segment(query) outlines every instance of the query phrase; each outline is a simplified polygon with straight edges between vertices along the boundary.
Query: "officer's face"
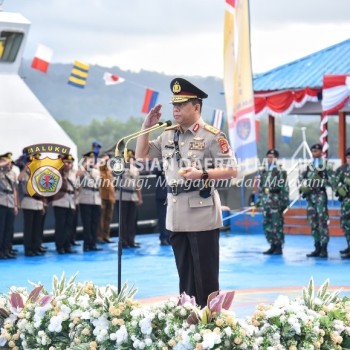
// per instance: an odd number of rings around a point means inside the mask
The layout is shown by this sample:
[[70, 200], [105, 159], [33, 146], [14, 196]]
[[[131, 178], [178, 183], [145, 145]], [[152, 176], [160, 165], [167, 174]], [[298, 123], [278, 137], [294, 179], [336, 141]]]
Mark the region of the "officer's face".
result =
[[346, 162], [349, 166], [350, 164], [350, 156], [346, 156]]
[[200, 105], [198, 104], [194, 104], [193, 106], [192, 102], [188, 101], [186, 102], [173, 104], [173, 115], [176, 122], [182, 126], [188, 127], [195, 123], [197, 119], [197, 112], [199, 111]]
[[322, 154], [322, 151], [318, 149], [313, 149], [311, 150], [313, 158], [321, 158]]
[[275, 163], [277, 159], [271, 154], [269, 154], [268, 156], [267, 154], [267, 158], [268, 164], [270, 164]]

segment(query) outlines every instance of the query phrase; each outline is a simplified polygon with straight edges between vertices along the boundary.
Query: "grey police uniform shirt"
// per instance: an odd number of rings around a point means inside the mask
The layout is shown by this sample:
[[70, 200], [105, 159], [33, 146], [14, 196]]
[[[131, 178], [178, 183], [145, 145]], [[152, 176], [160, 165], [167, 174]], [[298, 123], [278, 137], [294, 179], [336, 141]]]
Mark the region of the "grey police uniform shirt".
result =
[[[129, 201], [138, 202], [138, 196], [136, 191], [138, 183], [139, 176], [139, 172], [135, 166], [131, 163], [130, 162], [130, 166], [126, 168], [121, 180], [122, 192], [122, 201]], [[116, 191], [116, 200], [118, 201], [120, 196], [120, 192], [118, 188], [119, 184], [117, 182]]]
[[59, 199], [55, 199], [52, 203], [52, 206], [54, 206], [66, 208], [76, 209], [76, 200], [77, 195], [76, 186], [76, 172], [73, 170], [69, 170], [67, 178], [68, 178], [67, 183], [67, 191], [69, 192], [65, 192], [63, 196], [59, 197]]
[[20, 183], [22, 189], [22, 193], [24, 193], [25, 194], [21, 201], [21, 209], [34, 210], [42, 210], [44, 209], [44, 205], [42, 200], [33, 198], [32, 197], [28, 195], [27, 188], [26, 188], [29, 177], [28, 173], [26, 173]]
[[0, 171], [0, 205], [3, 206], [10, 208], [14, 208], [15, 206], [15, 196], [17, 184], [17, 177], [16, 173], [12, 170], [8, 170], [10, 171]]
[[[149, 155], [150, 159], [162, 159], [166, 180], [168, 185], [175, 183], [180, 184], [184, 182], [184, 178], [178, 173], [179, 169], [184, 166], [194, 166], [203, 170], [223, 166], [235, 167], [236, 163], [231, 150], [224, 134], [215, 128], [208, 126], [211, 131], [204, 128], [205, 124], [201, 118], [200, 120], [183, 133], [180, 133], [178, 143], [182, 160], [179, 163], [176, 158], [176, 150], [174, 144], [174, 134], [177, 127], [171, 127], [165, 130], [157, 139], [150, 141], [150, 151]], [[166, 229], [175, 232], [185, 232], [206, 231], [219, 228], [223, 226], [220, 197], [214, 186], [211, 190], [211, 195], [207, 198], [202, 198], [198, 190], [190, 192], [182, 192], [175, 196], [168, 192], [167, 201]]]
[[102, 203], [100, 194], [99, 189], [101, 181], [99, 169], [94, 168], [90, 171], [85, 171], [83, 176], [80, 177], [78, 183], [79, 188], [78, 201], [79, 204], [100, 205]]

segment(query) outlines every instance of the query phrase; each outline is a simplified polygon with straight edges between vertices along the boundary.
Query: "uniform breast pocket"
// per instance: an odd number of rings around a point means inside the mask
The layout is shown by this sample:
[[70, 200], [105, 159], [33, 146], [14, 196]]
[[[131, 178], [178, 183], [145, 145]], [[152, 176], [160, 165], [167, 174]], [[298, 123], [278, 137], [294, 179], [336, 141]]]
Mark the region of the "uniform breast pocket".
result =
[[193, 198], [189, 198], [189, 207], [192, 208], [199, 208], [213, 206], [214, 204], [212, 196], [211, 196], [207, 198], [197, 197]]

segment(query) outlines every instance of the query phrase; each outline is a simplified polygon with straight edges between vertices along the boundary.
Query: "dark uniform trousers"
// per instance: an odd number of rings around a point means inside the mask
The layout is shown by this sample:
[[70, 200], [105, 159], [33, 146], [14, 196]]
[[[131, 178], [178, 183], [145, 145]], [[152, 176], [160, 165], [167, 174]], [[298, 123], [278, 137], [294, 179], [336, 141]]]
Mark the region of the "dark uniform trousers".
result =
[[174, 252], [176, 264], [180, 280], [180, 293], [184, 292], [190, 296], [195, 296], [197, 304], [203, 307], [207, 305], [207, 299], [210, 293], [214, 292], [219, 290], [219, 229], [200, 232], [170, 232], [170, 241]]
[[40, 250], [40, 246], [42, 241], [43, 231], [44, 216], [42, 210], [23, 209], [23, 216], [24, 226], [23, 230], [25, 253], [33, 252], [37, 252]]
[[79, 204], [79, 207], [83, 226], [84, 248], [90, 249], [96, 247], [98, 229], [99, 225], [100, 218], [101, 206], [93, 204]]
[[[121, 222], [121, 236], [123, 245], [127, 246], [135, 244], [135, 239], [137, 224], [137, 206], [136, 202], [132, 201], [125, 201], [121, 200], [121, 221], [119, 218], [119, 222]], [[116, 202], [116, 207], [118, 211], [118, 219], [119, 217], [119, 201]]]
[[14, 212], [14, 208], [10, 208], [5, 206], [0, 205], [0, 252], [4, 253], [10, 251], [12, 247], [12, 240], [14, 229], [14, 218], [15, 220]]
[[75, 210], [71, 208], [64, 207], [54, 206], [55, 224], [55, 239], [56, 249], [58, 250], [62, 249], [66, 250], [70, 249], [71, 245], [71, 239], [73, 234]]

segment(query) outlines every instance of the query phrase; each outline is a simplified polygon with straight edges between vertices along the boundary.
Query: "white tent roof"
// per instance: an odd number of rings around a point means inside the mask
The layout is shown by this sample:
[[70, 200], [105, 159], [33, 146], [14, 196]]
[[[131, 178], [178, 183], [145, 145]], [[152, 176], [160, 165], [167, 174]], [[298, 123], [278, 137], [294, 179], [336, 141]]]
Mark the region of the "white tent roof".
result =
[[21, 155], [23, 148], [34, 144], [43, 143], [51, 143], [60, 144], [71, 148], [71, 152], [76, 160], [77, 158], [77, 148], [75, 144], [56, 121], [45, 108], [25, 83], [18, 75], [12, 74], [0, 74], [0, 123], [1, 127], [0, 148], [0, 154], [8, 152], [12, 152], [15, 159]]
[[4, 12], [0, 12], [0, 38], [2, 32], [6, 32], [23, 33], [23, 39], [14, 62], [4, 61], [0, 58], [0, 126], [1, 130], [0, 137], [0, 154], [8, 152], [12, 152], [15, 159], [21, 155], [23, 148], [34, 144], [45, 143], [50, 143], [63, 145], [70, 148], [73, 156], [77, 161], [77, 148], [75, 144], [51, 115], [25, 83], [18, 74], [18, 72], [25, 44], [29, 29], [30, 22], [20, 14]]

